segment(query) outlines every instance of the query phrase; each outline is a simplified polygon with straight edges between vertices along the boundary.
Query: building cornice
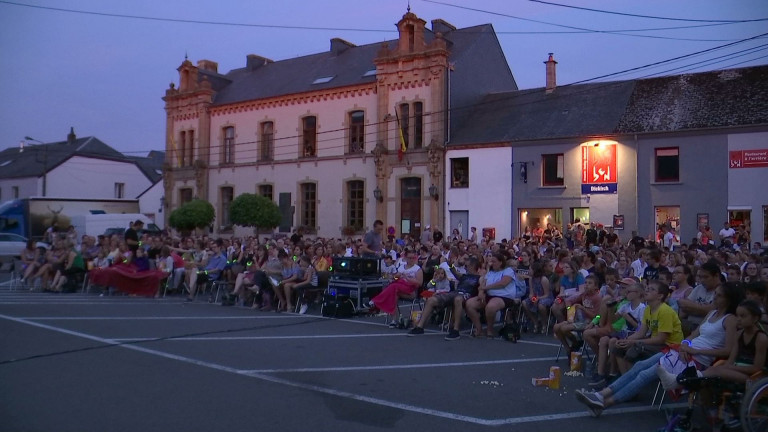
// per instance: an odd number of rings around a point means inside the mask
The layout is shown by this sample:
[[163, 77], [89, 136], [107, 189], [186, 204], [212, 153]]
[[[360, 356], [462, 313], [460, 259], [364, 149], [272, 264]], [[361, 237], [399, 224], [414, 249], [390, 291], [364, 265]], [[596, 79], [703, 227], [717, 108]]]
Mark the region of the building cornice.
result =
[[286, 106], [302, 104], [306, 104], [331, 100], [365, 96], [376, 93], [376, 87], [375, 83], [366, 83], [368, 84], [351, 87], [344, 87], [334, 88], [302, 93], [283, 95], [271, 98], [239, 102], [225, 105], [211, 107], [210, 112], [212, 117], [216, 116], [267, 109]]

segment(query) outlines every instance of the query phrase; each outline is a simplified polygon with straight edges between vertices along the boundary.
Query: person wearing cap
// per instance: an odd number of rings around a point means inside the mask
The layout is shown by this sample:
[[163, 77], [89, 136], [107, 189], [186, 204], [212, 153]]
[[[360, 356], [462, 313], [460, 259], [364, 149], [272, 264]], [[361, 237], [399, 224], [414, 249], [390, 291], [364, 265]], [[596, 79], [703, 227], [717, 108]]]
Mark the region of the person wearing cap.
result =
[[138, 232], [143, 228], [143, 221], [137, 220], [124, 232], [124, 239], [127, 245], [133, 256], [135, 256], [136, 251], [140, 245], [139, 236]]
[[584, 339], [597, 354], [597, 367], [589, 385], [593, 388], [601, 389], [607, 384], [608, 366], [615, 363], [609, 355], [618, 340], [626, 338], [628, 334], [637, 328], [642, 318], [645, 308], [643, 288], [637, 278], [622, 278], [618, 284], [619, 295], [615, 298], [604, 298], [598, 320], [598, 324], [584, 331]]

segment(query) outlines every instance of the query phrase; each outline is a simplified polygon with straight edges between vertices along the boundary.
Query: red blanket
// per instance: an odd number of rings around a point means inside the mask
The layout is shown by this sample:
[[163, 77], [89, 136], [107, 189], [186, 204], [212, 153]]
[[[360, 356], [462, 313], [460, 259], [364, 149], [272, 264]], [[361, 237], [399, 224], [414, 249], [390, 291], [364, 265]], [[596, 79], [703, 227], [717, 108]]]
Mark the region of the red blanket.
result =
[[119, 265], [103, 269], [92, 269], [89, 274], [90, 283], [97, 285], [108, 287], [114, 287], [121, 291], [126, 293], [151, 297], [155, 295], [158, 289], [161, 280], [165, 278], [167, 274], [160, 270], [153, 270], [139, 271], [135, 268], [130, 266]]

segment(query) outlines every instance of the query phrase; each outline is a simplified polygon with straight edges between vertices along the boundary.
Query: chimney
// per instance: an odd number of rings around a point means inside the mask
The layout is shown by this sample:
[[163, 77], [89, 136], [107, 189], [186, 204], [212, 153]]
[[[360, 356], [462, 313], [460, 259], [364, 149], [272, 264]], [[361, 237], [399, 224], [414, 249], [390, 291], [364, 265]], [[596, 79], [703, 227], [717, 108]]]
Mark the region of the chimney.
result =
[[350, 48], [357, 46], [356, 45], [340, 38], [334, 38], [330, 40], [330, 50], [334, 55], [338, 55], [342, 53]]
[[76, 136], [74, 132], [73, 128], [72, 126], [69, 133], [67, 136], [67, 144], [71, 145], [75, 143], [76, 139]]
[[556, 66], [557, 62], [553, 59], [553, 53], [549, 53], [549, 57], [547, 61], [544, 62], [546, 66], [546, 87], [545, 92], [548, 94], [552, 93], [556, 87]]
[[432, 31], [434, 33], [441, 33], [444, 35], [449, 32], [456, 30], [456, 27], [442, 19], [434, 19], [431, 21]]
[[246, 67], [249, 71], [253, 71], [257, 69], [262, 66], [266, 65], [273, 62], [273, 60], [260, 56], [252, 54], [247, 55]]
[[207, 60], [198, 60], [197, 65], [198, 69], [200, 69], [217, 73], [218, 65], [218, 63], [213, 61]]

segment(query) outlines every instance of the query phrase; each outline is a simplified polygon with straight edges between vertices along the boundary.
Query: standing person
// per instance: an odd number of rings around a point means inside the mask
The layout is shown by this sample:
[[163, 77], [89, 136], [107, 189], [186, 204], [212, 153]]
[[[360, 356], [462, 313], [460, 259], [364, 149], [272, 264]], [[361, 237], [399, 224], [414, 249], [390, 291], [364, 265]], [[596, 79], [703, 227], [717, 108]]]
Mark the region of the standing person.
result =
[[440, 229], [436, 227], [434, 228], [433, 237], [433, 243], [436, 245], [440, 245], [443, 240], [444, 236]]
[[124, 232], [124, 240], [127, 245], [133, 256], [135, 256], [136, 251], [140, 245], [138, 232], [143, 228], [143, 221], [137, 220]]
[[723, 245], [725, 241], [729, 241], [732, 245], [734, 242], [734, 238], [736, 234], [735, 230], [730, 226], [729, 222], [725, 221], [723, 227], [719, 232], [720, 244]]
[[373, 229], [365, 234], [362, 244], [359, 250], [360, 254], [365, 258], [371, 258], [378, 259], [382, 253], [383, 247], [382, 235], [384, 230], [383, 225], [383, 221], [379, 220], [376, 220], [373, 225]]
[[468, 243], [472, 243], [476, 244], [478, 239], [477, 234], [477, 228], [475, 227], [471, 227], [470, 229], [470, 233], [468, 241], [470, 242]]
[[430, 225], [426, 225], [424, 230], [421, 234], [420, 241], [422, 245], [422, 246], [427, 245], [431, 243], [433, 238], [431, 227]]

